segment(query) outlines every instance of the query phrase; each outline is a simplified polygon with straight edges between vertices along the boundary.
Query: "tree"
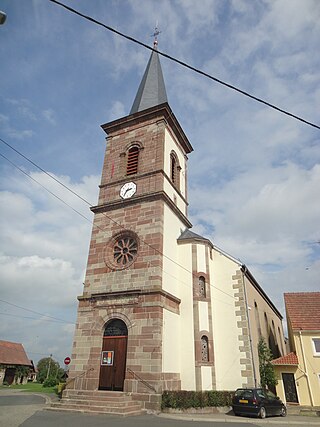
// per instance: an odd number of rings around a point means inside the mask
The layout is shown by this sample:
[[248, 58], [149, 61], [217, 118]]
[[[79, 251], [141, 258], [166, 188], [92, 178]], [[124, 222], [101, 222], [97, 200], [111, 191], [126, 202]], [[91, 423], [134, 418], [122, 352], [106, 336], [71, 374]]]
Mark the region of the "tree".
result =
[[37, 365], [38, 372], [37, 377], [38, 382], [43, 383], [46, 379], [55, 380], [57, 384], [58, 383], [62, 376], [64, 372], [64, 371], [60, 366], [58, 362], [56, 361], [50, 356], [51, 357], [40, 359]]
[[274, 367], [271, 362], [273, 358], [272, 353], [266, 343], [265, 338], [261, 337], [258, 344], [259, 366], [261, 387], [265, 388], [274, 389], [278, 382], [275, 374]]

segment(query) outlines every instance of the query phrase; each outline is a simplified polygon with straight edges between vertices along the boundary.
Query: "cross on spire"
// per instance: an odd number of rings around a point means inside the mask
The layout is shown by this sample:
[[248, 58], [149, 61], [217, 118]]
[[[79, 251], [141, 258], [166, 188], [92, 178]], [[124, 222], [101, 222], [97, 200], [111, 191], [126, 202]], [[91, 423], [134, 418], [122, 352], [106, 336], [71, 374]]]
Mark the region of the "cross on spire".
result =
[[161, 32], [158, 27], [158, 23], [156, 23], [155, 30], [153, 34], [151, 35], [154, 37], [154, 41], [153, 45], [154, 49], [157, 49], [158, 43], [158, 36]]
[[153, 50], [146, 68], [133, 104], [130, 113], [131, 114], [168, 102], [166, 92], [161, 66], [157, 50], [158, 41], [157, 38], [161, 31], [160, 32], [157, 23], [153, 35], [154, 39]]

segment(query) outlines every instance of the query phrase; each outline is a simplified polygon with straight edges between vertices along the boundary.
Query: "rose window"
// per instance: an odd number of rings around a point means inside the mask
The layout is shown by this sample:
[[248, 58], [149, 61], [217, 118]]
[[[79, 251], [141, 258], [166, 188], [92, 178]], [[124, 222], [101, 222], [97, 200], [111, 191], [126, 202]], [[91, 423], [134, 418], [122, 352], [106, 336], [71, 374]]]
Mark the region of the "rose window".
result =
[[133, 261], [136, 255], [138, 250], [138, 246], [136, 241], [134, 238], [128, 237], [123, 237], [119, 239], [118, 239], [115, 245], [114, 246], [113, 254], [114, 258], [114, 261], [119, 265], [125, 266]]
[[105, 248], [104, 258], [107, 266], [113, 270], [120, 270], [128, 268], [133, 264], [136, 259], [138, 255], [139, 247], [139, 239], [137, 235], [133, 231], [129, 230], [124, 230], [116, 234], [110, 239]]

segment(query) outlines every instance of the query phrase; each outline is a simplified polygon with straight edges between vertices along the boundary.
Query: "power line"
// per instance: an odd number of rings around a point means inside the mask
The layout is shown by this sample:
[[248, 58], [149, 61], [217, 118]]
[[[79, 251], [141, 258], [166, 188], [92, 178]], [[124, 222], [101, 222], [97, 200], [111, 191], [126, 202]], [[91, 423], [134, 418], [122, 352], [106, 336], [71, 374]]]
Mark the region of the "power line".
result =
[[216, 82], [249, 98], [264, 105], [288, 116], [320, 130], [320, 126], [304, 119], [277, 106], [251, 94], [209, 74], [182, 61], [165, 53], [153, 48], [142, 42], [115, 29], [107, 25], [64, 4], [56, 0], [48, 0], [85, 19], [106, 29], [128, 40], [144, 47], [149, 50], [157, 52], [160, 55], [178, 64], [195, 72]]
[[[59, 320], [55, 320], [39, 318], [27, 316], [15, 315], [16, 314], [6, 313], [0, 312], [0, 315], [8, 316], [18, 318], [29, 319], [31, 320], [51, 322], [58, 323], [63, 323]], [[72, 322], [67, 322], [70, 323]], [[74, 322], [73, 324], [75, 324]]]
[[[90, 202], [89, 202], [75, 192], [52, 175], [46, 171], [30, 159], [1, 138], [0, 139], [2, 142], [37, 168], [53, 179], [59, 184], [86, 203], [91, 206]], [[6, 157], [0, 153], [1, 156], [10, 162], [10, 163], [24, 174], [37, 183], [48, 192], [85, 219], [93, 224], [93, 226], [104, 232], [103, 228], [93, 223], [87, 218], [78, 211], [72, 207], [62, 199], [49, 190], [11, 161]], [[192, 275], [192, 277], [199, 277], [187, 268], [180, 264], [157, 249], [144, 240], [139, 239], [151, 249], [157, 253]], [[126, 228], [124, 226], [116, 221], [112, 218], [108, 216], [105, 212], [101, 212], [107, 219], [115, 224], [122, 229]], [[222, 293], [234, 299], [235, 297], [231, 295], [220, 289], [216, 288]], [[177, 281], [182, 283], [180, 279], [176, 278]]]
[[92, 205], [87, 201], [78, 194], [64, 184], [48, 172], [35, 163], [30, 159], [23, 154], [8, 143], [1, 138], [0, 139], [1, 143], [2, 142], [30, 163], [38, 169], [54, 180], [70, 192], [72, 193], [79, 198], [84, 202], [90, 206]]
[[[76, 213], [86, 220], [92, 224], [92, 221], [70, 205], [66, 202], [60, 197], [58, 196], [34, 178], [13, 162], [6, 157], [6, 156], [1, 153], [0, 152], [0, 156], [7, 160], [10, 164], [21, 172], [44, 189], [54, 197], [74, 211]], [[56, 180], [58, 182], [66, 188], [63, 183], [60, 182]], [[49, 173], [48, 175], [53, 178]], [[70, 191], [72, 191], [71, 188]]]
[[7, 301], [2, 299], [0, 299], [0, 302], [2, 302], [14, 307], [42, 316], [58, 321], [64, 323], [70, 324], [74, 324], [74, 322], [70, 322], [63, 319], [48, 315], [38, 312], [34, 310], [29, 309]]
[[[0, 140], [10, 148], [48, 176], [53, 179], [59, 184], [86, 203], [90, 206], [92, 205], [86, 200], [56, 178], [27, 157], [1, 138]], [[0, 155], [11, 163], [15, 167], [31, 179], [37, 183], [43, 188], [75, 212], [88, 221], [95, 227], [103, 231], [105, 230], [103, 228], [95, 224], [71, 206], [58, 196], [57, 196], [23, 170], [8, 159], [0, 153]], [[165, 258], [192, 275], [192, 277], [199, 278], [196, 274], [172, 259], [142, 239], [140, 240], [153, 250]], [[223, 294], [229, 297], [235, 301], [237, 301], [236, 297], [214, 286], [210, 282], [209, 286]], [[189, 287], [189, 284], [174, 276], [170, 273], [166, 271], [162, 268], [163, 272], [169, 275], [180, 283]], [[101, 212], [105, 217], [114, 223], [121, 228], [125, 228], [123, 226], [112, 218], [108, 216], [105, 212]], [[234, 258], [233, 257], [220, 249], [216, 246], [213, 247], [217, 250], [230, 258]], [[222, 301], [219, 301], [229, 305], [233, 305]], [[271, 310], [267, 312], [272, 313]]]
[[[63, 183], [20, 152], [2, 139], [1, 137], [0, 140], [22, 157], [47, 175], [61, 185], [66, 189], [86, 203], [91, 206], [91, 204]], [[92, 224], [92, 226], [104, 231], [104, 228], [101, 227], [94, 223], [58, 196], [53, 193], [23, 170], [8, 159], [0, 153], [0, 155], [11, 163], [15, 167], [19, 170], [24, 174], [34, 181], [51, 194], [75, 212]], [[164, 254], [159, 250], [154, 247], [142, 239], [140, 240], [153, 250], [165, 258], [192, 275], [192, 277], [199, 278], [196, 274]], [[237, 301], [237, 297], [226, 292], [216, 287], [211, 283], [208, 285], [213, 289], [231, 298], [232, 300]], [[167, 274], [179, 282], [179, 283], [189, 287], [189, 283], [183, 281], [179, 278], [176, 277], [162, 268], [163, 273]], [[124, 228], [122, 225], [110, 217], [104, 212], [102, 212], [103, 215], [118, 226]], [[233, 257], [222, 250], [216, 246], [214, 247], [217, 251], [233, 259]], [[221, 303], [232, 306], [232, 304], [220, 300]], [[267, 312], [273, 314], [270, 310], [263, 311], [259, 308], [258, 311], [263, 312]], [[242, 265], [241, 261], [239, 264]], [[234, 260], [236, 262], [240, 262], [235, 260]], [[216, 299], [216, 301], [220, 301]]]

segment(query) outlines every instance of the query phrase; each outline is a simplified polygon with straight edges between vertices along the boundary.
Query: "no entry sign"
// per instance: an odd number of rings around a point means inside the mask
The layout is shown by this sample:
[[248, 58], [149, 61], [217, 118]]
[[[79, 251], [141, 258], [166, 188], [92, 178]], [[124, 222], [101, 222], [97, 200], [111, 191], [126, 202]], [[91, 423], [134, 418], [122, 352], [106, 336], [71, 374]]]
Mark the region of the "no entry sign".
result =
[[64, 364], [67, 365], [69, 365], [71, 361], [71, 358], [70, 357], [66, 357], [64, 360]]

